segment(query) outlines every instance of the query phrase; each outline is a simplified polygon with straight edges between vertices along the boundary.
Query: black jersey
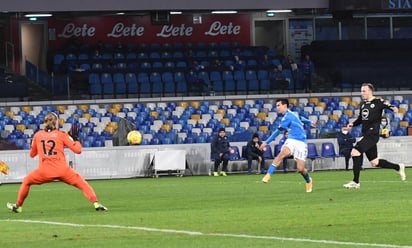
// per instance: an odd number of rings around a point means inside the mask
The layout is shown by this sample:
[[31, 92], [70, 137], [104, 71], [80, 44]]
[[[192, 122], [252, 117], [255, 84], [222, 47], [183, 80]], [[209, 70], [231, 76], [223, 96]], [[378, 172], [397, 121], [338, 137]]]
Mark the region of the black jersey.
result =
[[361, 104], [360, 113], [357, 119], [353, 123], [354, 127], [362, 124], [362, 135], [379, 135], [380, 126], [382, 115], [383, 109], [389, 109], [394, 106], [382, 99], [373, 97], [369, 100], [363, 101]]

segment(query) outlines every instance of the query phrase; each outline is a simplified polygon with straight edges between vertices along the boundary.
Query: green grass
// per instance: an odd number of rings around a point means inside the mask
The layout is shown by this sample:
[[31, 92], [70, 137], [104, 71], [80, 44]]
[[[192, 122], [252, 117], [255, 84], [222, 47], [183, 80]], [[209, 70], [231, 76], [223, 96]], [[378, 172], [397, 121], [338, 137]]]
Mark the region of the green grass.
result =
[[[10, 213], [4, 206], [7, 201], [15, 201], [19, 184], [9, 184], [0, 186], [0, 247], [102, 247], [296, 247], [300, 248], [349, 247], [403, 247], [412, 246], [411, 226], [412, 184], [399, 181], [399, 176], [390, 170], [378, 169], [362, 171], [361, 190], [346, 190], [341, 185], [352, 178], [351, 172], [342, 171], [324, 172], [316, 172], [311, 174], [314, 181], [314, 192], [306, 193], [303, 179], [299, 174], [293, 173], [284, 174], [280, 172], [274, 176], [269, 184], [260, 183], [261, 175], [230, 175], [226, 177], [168, 177], [135, 179], [91, 181], [100, 201], [109, 208], [109, 212], [96, 212], [79, 190], [58, 182], [33, 187], [26, 201], [21, 214]], [[165, 231], [166, 229], [193, 232], [199, 232], [191, 234]], [[39, 221], [39, 223], [17, 222], [15, 220], [30, 221]], [[79, 224], [74, 227], [66, 224]], [[153, 228], [148, 231], [142, 228]]]

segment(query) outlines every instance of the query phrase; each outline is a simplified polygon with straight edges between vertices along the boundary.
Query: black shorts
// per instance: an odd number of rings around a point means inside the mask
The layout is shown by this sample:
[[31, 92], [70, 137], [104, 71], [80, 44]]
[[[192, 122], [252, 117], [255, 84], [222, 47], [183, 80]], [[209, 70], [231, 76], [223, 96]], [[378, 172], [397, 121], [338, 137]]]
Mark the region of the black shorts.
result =
[[369, 161], [371, 161], [377, 158], [378, 158], [377, 148], [377, 144], [379, 140], [379, 135], [365, 135], [355, 144], [354, 148], [357, 150], [361, 153], [365, 153]]

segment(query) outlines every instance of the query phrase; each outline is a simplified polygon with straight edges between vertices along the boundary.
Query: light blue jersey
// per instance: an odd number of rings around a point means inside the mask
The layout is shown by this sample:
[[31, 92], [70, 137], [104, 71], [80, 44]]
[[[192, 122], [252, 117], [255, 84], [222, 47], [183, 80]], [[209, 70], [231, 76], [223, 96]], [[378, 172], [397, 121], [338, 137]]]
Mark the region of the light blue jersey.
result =
[[287, 110], [281, 121], [279, 126], [265, 142], [267, 144], [274, 140], [278, 135], [279, 135], [280, 131], [287, 130], [289, 131], [289, 134], [288, 139], [292, 139], [304, 142], [306, 143], [306, 133], [303, 126], [304, 123], [307, 124], [311, 125], [313, 123], [311, 121], [303, 117], [299, 117], [289, 110]]

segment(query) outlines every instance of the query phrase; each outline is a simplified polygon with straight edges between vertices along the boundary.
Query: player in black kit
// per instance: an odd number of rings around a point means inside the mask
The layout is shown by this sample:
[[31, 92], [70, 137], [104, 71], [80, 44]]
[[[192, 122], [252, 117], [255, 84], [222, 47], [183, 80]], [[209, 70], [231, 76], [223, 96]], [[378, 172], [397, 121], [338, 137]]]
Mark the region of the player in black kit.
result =
[[361, 87], [361, 97], [363, 101], [361, 105], [360, 113], [358, 117], [354, 122], [347, 125], [348, 130], [355, 126], [362, 125], [362, 137], [355, 145], [351, 153], [353, 160], [353, 181], [343, 185], [346, 188], [350, 188], [359, 189], [360, 187], [359, 177], [363, 160], [363, 154], [364, 152], [373, 167], [379, 167], [397, 170], [402, 181], [406, 181], [405, 166], [402, 164], [395, 164], [383, 159], [378, 159], [377, 146], [380, 135], [379, 133], [382, 114], [383, 109], [389, 109], [396, 113], [399, 109], [383, 99], [377, 98], [373, 95], [374, 88], [372, 84], [368, 83], [364, 83]]

